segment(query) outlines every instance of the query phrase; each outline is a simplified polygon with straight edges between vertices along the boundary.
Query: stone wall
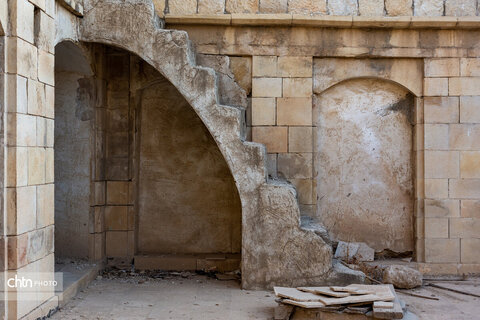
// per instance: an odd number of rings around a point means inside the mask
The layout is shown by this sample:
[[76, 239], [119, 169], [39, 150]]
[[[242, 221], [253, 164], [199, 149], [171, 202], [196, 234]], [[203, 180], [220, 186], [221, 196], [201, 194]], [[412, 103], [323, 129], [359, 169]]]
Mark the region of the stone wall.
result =
[[[53, 279], [54, 257], [53, 253], [54, 223], [54, 160], [53, 155], [54, 113], [54, 35], [55, 4], [53, 0], [39, 1], [15, 0], [8, 2], [8, 16], [4, 9], [5, 0], [0, 6], [0, 15], [2, 19], [8, 18], [8, 24], [2, 24], [5, 34], [5, 58], [0, 60], [5, 67], [5, 99], [3, 118], [6, 135], [4, 142], [6, 183], [3, 193], [5, 207], [2, 229], [2, 241], [7, 245], [3, 256], [8, 257], [5, 267], [9, 272], [1, 275], [10, 277], [16, 274], [20, 277], [36, 271], [43, 279]], [[44, 292], [27, 293], [20, 290], [13, 292], [11, 297], [18, 297], [5, 302], [5, 309], [0, 312], [10, 319], [22, 317], [36, 307], [44, 303], [56, 303], [52, 288]]]
[[153, 0], [157, 11], [160, 15], [167, 14], [175, 15], [210, 14], [281, 14], [287, 13], [307, 15], [363, 16], [478, 16], [478, 4], [476, 0], [360, 0], [187, 0]]
[[[407, 89], [415, 98], [410, 110], [413, 115], [413, 149], [402, 150], [413, 154], [409, 166], [413, 172], [414, 186], [404, 194], [410, 194], [413, 207], [405, 220], [396, 221], [406, 240], [413, 233], [415, 256], [421, 271], [430, 274], [455, 274], [476, 273], [480, 272], [480, 260], [474, 257], [479, 248], [477, 215], [480, 198], [478, 146], [478, 126], [479, 66], [478, 31], [451, 27], [447, 30], [412, 28], [341, 28], [264, 26], [266, 19], [256, 25], [254, 18], [249, 26], [215, 26], [191, 21], [182, 25], [181, 19], [170, 24], [167, 19], [167, 27], [186, 30], [200, 53], [225, 55], [243, 62], [235, 75], [246, 89], [251, 88], [251, 107], [246, 114], [251, 133], [248, 138], [267, 145], [269, 174], [273, 178], [285, 178], [295, 185], [302, 214], [320, 219], [321, 212], [315, 208], [323, 199], [318, 193], [318, 182], [311, 179], [317, 175], [312, 155], [315, 135], [313, 110], [322, 105], [322, 95], [328, 94], [329, 88], [344, 81], [345, 92], [351, 91], [347, 80], [359, 78], [374, 78], [396, 83], [397, 87]], [[349, 229], [330, 225], [333, 238], [349, 241], [358, 240], [369, 241], [361, 234], [337, 237], [339, 233], [347, 234]], [[412, 247], [409, 242], [393, 244], [370, 242], [378, 250], [388, 248], [401, 251]], [[398, 230], [389, 229], [385, 238], [395, 239]], [[245, 72], [251, 63], [250, 83], [246, 81]], [[286, 65], [291, 69], [285, 73], [283, 61], [291, 61]]]

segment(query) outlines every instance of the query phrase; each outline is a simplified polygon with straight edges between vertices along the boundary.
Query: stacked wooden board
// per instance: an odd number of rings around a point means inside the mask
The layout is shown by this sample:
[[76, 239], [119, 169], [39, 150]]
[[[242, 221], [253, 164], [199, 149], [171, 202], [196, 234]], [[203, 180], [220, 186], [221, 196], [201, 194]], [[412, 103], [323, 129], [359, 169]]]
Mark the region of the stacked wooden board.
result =
[[403, 311], [399, 300], [392, 285], [370, 285], [354, 284], [344, 287], [332, 286], [287, 288], [289, 287], [274, 287], [275, 295], [280, 298], [281, 303], [309, 309], [313, 308], [331, 312], [340, 312], [345, 311], [349, 313], [367, 313], [371, 311], [374, 318], [381, 319], [403, 319]]

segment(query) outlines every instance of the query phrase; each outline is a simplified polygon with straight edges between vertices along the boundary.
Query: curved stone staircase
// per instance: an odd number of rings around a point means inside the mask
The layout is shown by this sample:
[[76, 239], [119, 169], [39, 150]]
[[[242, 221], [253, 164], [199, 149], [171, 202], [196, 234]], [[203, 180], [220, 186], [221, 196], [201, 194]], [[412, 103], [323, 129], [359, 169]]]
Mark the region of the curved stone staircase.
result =
[[[162, 29], [164, 23], [156, 16], [151, 0], [85, 0], [85, 16], [80, 22], [78, 37], [80, 41], [100, 43], [122, 48], [139, 56], [154, 67], [173, 84], [191, 105], [210, 132], [229, 166], [236, 183], [242, 204], [242, 286], [247, 289], [267, 288], [276, 285], [315, 285], [342, 280], [351, 281], [362, 281], [361, 273], [350, 272], [340, 265], [332, 262], [332, 249], [313, 229], [307, 230], [300, 227], [300, 214], [295, 189], [286, 182], [268, 180], [266, 169], [266, 151], [263, 145], [245, 141], [245, 127], [244, 106], [236, 107], [221, 105], [218, 92], [218, 77], [212, 69], [196, 65], [195, 54], [186, 32]], [[341, 275], [348, 274], [350, 278]]]

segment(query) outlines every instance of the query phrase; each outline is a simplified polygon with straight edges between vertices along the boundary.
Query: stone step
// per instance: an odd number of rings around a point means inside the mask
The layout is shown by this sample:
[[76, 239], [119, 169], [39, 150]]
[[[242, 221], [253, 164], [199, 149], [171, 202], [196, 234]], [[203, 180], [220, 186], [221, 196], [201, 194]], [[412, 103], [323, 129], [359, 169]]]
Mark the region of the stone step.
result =
[[176, 271], [213, 271], [226, 272], [239, 270], [241, 258], [240, 254], [199, 254], [183, 255], [167, 254], [165, 255], [138, 255], [134, 257], [134, 263], [135, 269], [142, 270], [153, 270]]

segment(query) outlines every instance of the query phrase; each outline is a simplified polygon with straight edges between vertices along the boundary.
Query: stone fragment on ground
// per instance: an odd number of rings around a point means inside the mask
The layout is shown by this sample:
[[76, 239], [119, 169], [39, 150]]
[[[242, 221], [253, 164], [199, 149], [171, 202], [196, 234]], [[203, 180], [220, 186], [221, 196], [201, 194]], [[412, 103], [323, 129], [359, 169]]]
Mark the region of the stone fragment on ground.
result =
[[335, 254], [335, 258], [340, 259], [348, 263], [355, 262], [374, 261], [375, 251], [363, 242], [347, 242], [339, 241]]
[[385, 268], [383, 272], [383, 282], [386, 283], [393, 284], [397, 288], [409, 289], [417, 287], [422, 285], [422, 281], [423, 279], [422, 275], [419, 271], [409, 267], [400, 265], [392, 265]]

